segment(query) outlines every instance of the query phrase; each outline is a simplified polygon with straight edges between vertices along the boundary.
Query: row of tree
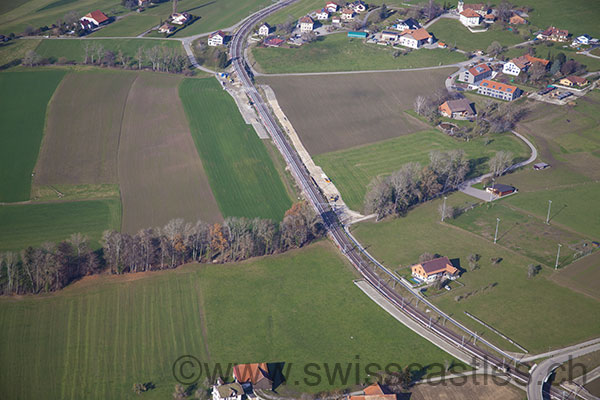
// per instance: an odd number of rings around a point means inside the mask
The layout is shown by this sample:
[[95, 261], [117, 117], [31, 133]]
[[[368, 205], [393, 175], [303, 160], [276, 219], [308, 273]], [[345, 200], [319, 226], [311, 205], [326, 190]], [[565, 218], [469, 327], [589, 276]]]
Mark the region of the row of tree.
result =
[[208, 224], [202, 221], [187, 224], [181, 219], [170, 220], [164, 227], [144, 229], [133, 235], [112, 231], [105, 231], [102, 238], [102, 249], [95, 251], [90, 248], [88, 240], [84, 235], [76, 234], [58, 244], [46, 243], [39, 247], [30, 247], [18, 253], [12, 252], [0, 253], [0, 294], [19, 294], [57, 291], [82, 276], [100, 273], [106, 270], [114, 274], [166, 269], [171, 269], [188, 262], [207, 263], [239, 261], [247, 258], [283, 252], [293, 248], [298, 248], [324, 235], [325, 231], [322, 220], [306, 202], [295, 203], [288, 211], [280, 224], [268, 219], [227, 218], [223, 223]]
[[376, 214], [378, 220], [388, 215], [404, 215], [411, 206], [434, 198], [442, 193], [456, 189], [465, 179], [470, 170], [470, 165], [463, 150], [453, 150], [446, 152], [434, 151], [430, 153], [430, 164], [424, 167], [417, 163], [406, 163], [399, 170], [384, 178], [375, 177], [369, 185], [365, 199], [365, 208], [367, 212]]

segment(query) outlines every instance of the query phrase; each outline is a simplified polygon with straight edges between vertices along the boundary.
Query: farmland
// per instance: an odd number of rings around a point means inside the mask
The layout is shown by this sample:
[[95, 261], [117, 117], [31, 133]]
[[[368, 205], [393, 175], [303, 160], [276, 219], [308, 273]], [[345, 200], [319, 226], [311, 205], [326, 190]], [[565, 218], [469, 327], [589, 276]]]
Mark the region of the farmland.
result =
[[16, 205], [6, 205], [0, 206], [0, 251], [11, 250], [20, 250], [30, 246], [38, 246], [47, 241], [59, 242], [68, 238], [71, 234], [79, 232], [89, 236], [91, 248], [100, 248], [99, 241], [104, 230], [111, 229], [119, 229], [120, 225], [121, 209], [119, 199], [107, 199], [105, 200]]
[[238, 111], [233, 99], [221, 89], [219, 83], [211, 79], [185, 79], [180, 86], [180, 94], [190, 126], [192, 135], [212, 189], [224, 217], [230, 216], [259, 217], [280, 220], [285, 212], [291, 205], [291, 201], [270, 157], [264, 145], [251, 126], [246, 125]]
[[97, 71], [74, 72], [67, 75], [57, 90], [49, 107], [45, 136], [36, 169], [35, 183], [39, 185], [58, 184], [78, 184], [117, 183], [117, 157], [123, 112], [131, 86], [136, 78], [136, 73]]
[[117, 37], [136, 36], [145, 32], [152, 27], [157, 26], [160, 22], [162, 18], [158, 15], [139, 15], [135, 14], [126, 17], [107, 26], [91, 34], [90, 37]]
[[27, 200], [30, 194], [31, 176], [39, 151], [43, 133], [47, 105], [54, 91], [65, 74], [61, 71], [45, 71], [41, 72], [20, 72], [0, 73], [0, 119], [2, 123], [2, 129], [0, 135], [0, 202], [10, 202]]
[[299, 135], [304, 145], [312, 156], [353, 147], [428, 129], [428, 125], [402, 111], [412, 109], [414, 100], [418, 94], [430, 93], [444, 86], [444, 78], [455, 71], [454, 67], [428, 71], [412, 71], [301, 77], [260, 77], [259, 82], [269, 84], [276, 93], [279, 104]]
[[122, 231], [135, 234], [141, 228], [165, 225], [171, 218], [183, 218], [187, 221], [194, 222], [200, 218], [208, 222], [220, 221], [221, 217], [192, 138], [177, 89], [182, 78], [161, 74], [140, 74], [132, 86], [123, 115], [118, 157], [118, 172], [123, 204], [123, 216]]
[[20, 61], [28, 51], [35, 50], [41, 40], [30, 39], [32, 40], [15, 40], [3, 43], [0, 43], [0, 70], [4, 70], [14, 66], [18, 65]]
[[600, 260], [600, 251], [577, 261], [555, 274], [552, 279], [559, 284], [593, 297], [600, 300], [600, 268], [598, 268]]
[[512, 32], [500, 29], [499, 27], [493, 26], [486, 32], [480, 33], [472, 33], [457, 20], [449, 19], [441, 19], [427, 29], [438, 39], [450, 46], [454, 46], [462, 50], [467, 51], [483, 50], [485, 52], [487, 48], [493, 41], [497, 41], [504, 46], [511, 46], [528, 40], [519, 35]]
[[314, 157], [315, 163], [321, 167], [340, 191], [343, 199], [352, 209], [361, 210], [367, 186], [374, 177], [387, 175], [397, 170], [404, 164], [411, 162], [418, 162], [424, 165], [429, 162], [429, 153], [434, 150], [445, 151], [452, 149], [463, 149], [469, 159], [473, 160], [473, 170], [470, 176], [477, 176], [488, 172], [487, 161], [492, 155], [501, 150], [512, 152], [516, 159], [526, 157], [528, 149], [522, 142], [509, 134], [494, 135], [493, 140], [490, 144], [485, 145], [485, 139], [481, 138], [466, 142], [452, 138], [437, 130], [430, 130], [411, 134], [371, 144], [329, 153], [321, 154]]
[[[352, 284], [353, 274], [334, 248], [325, 241], [291, 253], [229, 265], [207, 266], [188, 265], [177, 270], [121, 276], [100, 276], [88, 278], [54, 295], [0, 300], [0, 322], [4, 328], [0, 334], [0, 352], [3, 356], [0, 383], [8, 397], [95, 398], [135, 398], [131, 388], [134, 382], [151, 382], [157, 387], [143, 395], [149, 398], [164, 398], [172, 394], [175, 383], [172, 370], [173, 363], [180, 355], [191, 354], [212, 365], [222, 363], [225, 371], [229, 362], [282, 361], [292, 366], [288, 378], [290, 390], [315, 391], [331, 388], [324, 378], [318, 386], [308, 386], [303, 380], [302, 366], [308, 362], [325, 363], [352, 363], [358, 354], [362, 363], [416, 362], [425, 365], [451, 358], [406, 328], [382, 310]], [[337, 381], [332, 386], [346, 386]]]
[[454, 64], [466, 60], [465, 55], [445, 49], [427, 50], [423, 49], [394, 57], [394, 49], [374, 44], [365, 44], [362, 40], [349, 38], [343, 33], [320, 37], [316, 42], [310, 43], [298, 48], [270, 48], [256, 47], [252, 49], [252, 54], [257, 63], [254, 67], [262, 72], [267, 73], [329, 72], [340, 71], [381, 70], [415, 68]]

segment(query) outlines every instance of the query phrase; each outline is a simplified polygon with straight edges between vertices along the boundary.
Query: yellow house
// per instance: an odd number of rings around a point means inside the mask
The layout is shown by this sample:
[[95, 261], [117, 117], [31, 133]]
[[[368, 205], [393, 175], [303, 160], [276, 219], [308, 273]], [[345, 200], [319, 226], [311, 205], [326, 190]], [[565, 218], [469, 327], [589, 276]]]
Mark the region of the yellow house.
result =
[[447, 257], [442, 257], [411, 266], [412, 276], [420, 280], [427, 282], [431, 282], [436, 280], [443, 276], [452, 277], [457, 276], [459, 271], [452, 265]]
[[588, 84], [588, 82], [585, 78], [572, 75], [574, 76], [569, 76], [561, 79], [559, 82], [562, 85], [570, 87], [577, 86], [584, 86]]

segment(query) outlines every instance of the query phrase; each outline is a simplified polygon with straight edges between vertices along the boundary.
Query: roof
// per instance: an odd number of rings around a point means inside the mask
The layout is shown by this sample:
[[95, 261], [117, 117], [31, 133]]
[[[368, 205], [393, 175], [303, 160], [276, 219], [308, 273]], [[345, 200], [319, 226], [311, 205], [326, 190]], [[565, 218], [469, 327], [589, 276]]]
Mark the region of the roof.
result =
[[226, 34], [223, 31], [219, 30], [215, 32], [214, 32], [208, 36], [210, 37], [208, 38], [212, 38], [216, 36], [220, 36], [224, 38], [225, 38]]
[[399, 33], [394, 31], [382, 31], [382, 35], [383, 34], [398, 36], [399, 34]]
[[313, 24], [314, 22], [311, 17], [307, 16], [303, 16], [305, 17], [300, 18], [299, 22], [302, 23], [304, 23]]
[[472, 10], [483, 10], [486, 8], [484, 4], [482, 3], [472, 3], [470, 4], [463, 4], [463, 10], [471, 9]]
[[378, 383], [374, 383], [363, 390], [364, 395], [359, 395], [349, 396], [350, 400], [396, 400], [397, 396], [394, 394], [386, 394], [383, 389]]
[[460, 14], [468, 18], [473, 18], [475, 17], [480, 18], [480, 15], [472, 9], [468, 8], [469, 9], [464, 9]]
[[425, 40], [431, 38], [431, 36], [427, 31], [425, 28], [418, 28], [420, 29], [412, 30], [407, 30], [400, 34], [403, 35], [408, 35], [419, 41], [421, 40]]
[[234, 366], [233, 370], [233, 374], [238, 383], [252, 383], [253, 386], [264, 380], [271, 381], [269, 377], [267, 363], [252, 363], [250, 364], [239, 364]]
[[476, 76], [491, 71], [490, 67], [487, 64], [483, 63], [473, 67], [468, 70], [471, 75]]
[[493, 184], [490, 188], [496, 191], [503, 192], [511, 191], [515, 191], [516, 189], [515, 187], [508, 185], [496, 183], [497, 184]]
[[262, 24], [261, 27], [265, 27], [270, 28], [270, 25], [269, 24], [265, 22], [265, 23]]
[[449, 100], [445, 102], [445, 103], [451, 111], [452, 112], [462, 112], [466, 111], [466, 112], [474, 114], [474, 111], [470, 101], [465, 98], [461, 98], [463, 99]]
[[553, 35], [562, 36], [568, 36], [568, 30], [561, 30], [553, 26], [551, 26], [542, 32], [542, 35], [547, 36], [555, 36]]
[[318, 14], [321, 13], [325, 13], [329, 14], [329, 11], [325, 8], [323, 8], [319, 10], [314, 11]]
[[243, 395], [244, 391], [242, 387], [239, 383], [235, 382], [233, 383], [225, 384], [217, 386], [217, 390], [221, 398], [226, 398], [233, 397], [237, 395]]
[[269, 37], [264, 40], [264, 44], [269, 45], [275, 46], [279, 46], [285, 42], [285, 40], [275, 37]]
[[517, 89], [517, 87], [515, 86], [510, 85], [485, 79], [481, 82], [481, 86], [494, 89], [500, 91], [510, 93], [514, 93]]
[[541, 168], [541, 169], [545, 168], [549, 166], [549, 164], [542, 162], [538, 163], [537, 163], [532, 166], [535, 168]]
[[534, 63], [540, 63], [545, 66], [549, 63], [549, 60], [534, 57], [528, 54], [524, 55], [510, 60], [510, 62], [522, 69]]
[[354, 11], [355, 10], [346, 8], [342, 10], [342, 14], [354, 14]]
[[103, 13], [99, 10], [96, 10], [84, 16], [93, 19], [99, 23], [100, 24], [108, 20], [109, 18]]
[[566, 79], [575, 84], [581, 85], [587, 82], [587, 81], [585, 78], [577, 76], [572, 75], [565, 78]]

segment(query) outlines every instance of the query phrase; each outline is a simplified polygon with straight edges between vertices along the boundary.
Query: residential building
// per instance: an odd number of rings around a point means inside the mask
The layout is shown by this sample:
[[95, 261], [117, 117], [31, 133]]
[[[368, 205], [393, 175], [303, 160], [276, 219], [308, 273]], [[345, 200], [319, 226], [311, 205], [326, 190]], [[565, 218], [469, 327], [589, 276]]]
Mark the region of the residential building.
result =
[[464, 25], [468, 27], [471, 26], [477, 26], [481, 24], [481, 15], [471, 9], [465, 9], [464, 11], [460, 12], [459, 17], [460, 22]]
[[220, 30], [209, 35], [208, 40], [208, 45], [211, 46], [219, 46], [224, 44], [226, 36], [225, 33]]
[[325, 20], [329, 19], [329, 11], [325, 8], [322, 9], [315, 12], [315, 16], [317, 20]]
[[97, 25], [90, 21], [86, 19], [81, 19], [79, 22], [79, 23], [81, 27], [84, 31], [90, 31], [98, 27], [97, 26]]
[[186, 24], [190, 19], [190, 14], [183, 12], [185, 13], [175, 13], [171, 15], [171, 21], [173, 24], [182, 25]]
[[507, 185], [501, 184], [493, 184], [493, 185], [486, 188], [487, 193], [491, 193], [496, 196], [500, 197], [513, 193], [514, 193], [518, 190], [515, 187]]
[[494, 14], [490, 13], [488, 14], [486, 14], [483, 19], [485, 23], [490, 24], [494, 23], [496, 19], [496, 17]]
[[428, 282], [432, 282], [443, 277], [452, 278], [458, 276], [459, 270], [453, 266], [447, 257], [442, 257], [411, 266], [412, 276], [422, 281]]
[[236, 382], [224, 384], [222, 380], [218, 378], [217, 384], [212, 386], [212, 400], [241, 400], [244, 396], [244, 390], [240, 383]]
[[149, 5], [150, 4], [150, 0], [138, 0], [138, 6], [140, 7], [144, 7]]
[[562, 85], [571, 87], [578, 86], [584, 86], [588, 84], [588, 83], [587, 79], [582, 77], [572, 75], [561, 79], [559, 82]]
[[508, 101], [512, 101], [520, 95], [520, 90], [515, 86], [510, 85], [484, 79], [479, 86], [477, 93], [483, 95], [500, 99]]
[[585, 34], [580, 36], [579, 36], [575, 39], [573, 43], [578, 44], [589, 45], [592, 40], [592, 37], [589, 35]]
[[473, 85], [477, 85], [484, 79], [491, 77], [492, 73], [492, 69], [485, 63], [481, 63], [469, 69], [464, 71], [459, 74], [459, 80]]
[[81, 17], [80, 21], [87, 21], [91, 23], [97, 27], [101, 25], [109, 22], [109, 19], [105, 14], [98, 10], [96, 10], [92, 12], [85, 15], [85, 16]]
[[263, 42], [264, 45], [268, 47], [278, 47], [285, 43], [285, 40], [277, 37], [267, 37]]
[[503, 69], [503, 73], [510, 75], [517, 76], [523, 71], [525, 71], [531, 67], [535, 63], [540, 63], [545, 67], [549, 64], [549, 60], [534, 57], [528, 54], [526, 54], [520, 57], [512, 59], [508, 62], [504, 64]]
[[470, 4], [466, 4], [461, 0], [459, 0], [457, 6], [457, 10], [459, 14], [466, 10], [471, 10], [477, 13], [482, 17], [490, 13], [490, 9], [484, 4], [482, 3]]
[[258, 32], [260, 36], [267, 36], [269, 35], [271, 31], [271, 27], [269, 24], [265, 23], [264, 24], [260, 26]]
[[327, 2], [325, 7], [330, 13], [334, 13], [338, 11], [339, 6], [337, 3], [333, 2]]
[[524, 24], [528, 23], [527, 22], [524, 18], [519, 15], [515, 13], [513, 13], [509, 20], [509, 23], [515, 25]]
[[356, 0], [351, 3], [347, 5], [352, 8], [356, 13], [360, 13], [366, 11], [367, 9], [367, 4], [360, 0]]
[[314, 22], [312, 18], [308, 16], [303, 16], [305, 17], [300, 18], [299, 22], [300, 26], [300, 31], [303, 32], [310, 32], [313, 30], [314, 26]]
[[335, 16], [333, 17], [332, 18], [332, 23], [335, 24], [341, 24], [341, 18], [339, 16]]
[[416, 30], [406, 30], [402, 32], [399, 41], [401, 45], [412, 48], [418, 49], [427, 43], [433, 43], [433, 36], [427, 32], [427, 30], [423, 28], [420, 28]]
[[174, 32], [177, 28], [174, 26], [168, 23], [165, 23], [159, 27], [158, 32], [161, 33], [166, 33], [168, 34]]
[[354, 18], [355, 14], [354, 10], [349, 8], [344, 8], [346, 9], [343, 9], [340, 16], [342, 20], [346, 20], [346, 21], [355, 19]]
[[390, 31], [382, 31], [381, 34], [381, 40], [384, 41], [397, 41], [399, 36], [399, 34], [398, 32]]
[[398, 21], [394, 26], [394, 28], [400, 31], [411, 30], [415, 30], [421, 28], [421, 26], [418, 21], [417, 21], [412, 18], [409, 18], [405, 20], [398, 20]]
[[456, 119], [468, 119], [472, 118], [476, 115], [474, 110], [473, 105], [468, 99], [462, 98], [463, 99], [449, 100], [438, 107], [441, 115], [451, 118]]
[[349, 395], [345, 397], [345, 400], [396, 400], [397, 398], [396, 394], [386, 394], [382, 387], [379, 383], [375, 383], [363, 389], [362, 393], [354, 395]]
[[553, 26], [551, 26], [536, 36], [539, 40], [548, 40], [552, 41], [563, 42], [567, 41], [569, 34], [568, 30], [561, 30]]
[[250, 390], [258, 389], [267, 390], [272, 390], [273, 382], [269, 374], [267, 363], [253, 363], [251, 364], [239, 364], [234, 366], [233, 371], [233, 376], [236, 382], [242, 385], [243, 389]]

